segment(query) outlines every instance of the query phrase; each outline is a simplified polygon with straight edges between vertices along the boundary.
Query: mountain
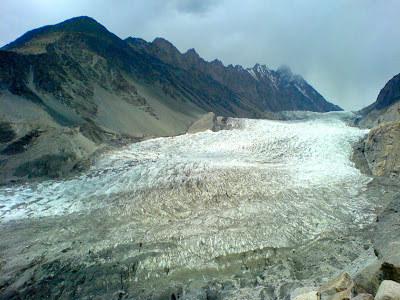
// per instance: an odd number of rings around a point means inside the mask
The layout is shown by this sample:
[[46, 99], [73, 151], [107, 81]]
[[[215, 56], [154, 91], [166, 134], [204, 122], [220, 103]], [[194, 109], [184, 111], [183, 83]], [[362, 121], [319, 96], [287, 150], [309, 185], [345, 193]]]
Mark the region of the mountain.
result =
[[211, 62], [208, 62], [201, 58], [193, 48], [184, 53], [180, 53], [178, 49], [169, 42], [161, 38], [156, 38], [151, 44], [141, 39], [129, 37], [125, 40], [133, 49], [156, 57], [163, 61], [177, 68], [181, 68], [189, 72], [194, 76], [202, 77], [205, 74], [211, 76], [211, 78], [227, 87], [242, 97], [263, 110], [275, 111], [292, 110], [305, 110], [321, 112], [336, 110], [341, 110], [339, 107], [328, 102], [310, 85], [299, 75], [294, 75], [288, 66], [283, 66], [276, 71], [271, 70], [264, 65], [257, 64], [252, 68], [245, 69], [239, 65], [235, 66], [230, 65], [226, 67], [217, 59]]
[[397, 74], [397, 75], [387, 82], [383, 89], [380, 92], [378, 96], [376, 101], [361, 111], [364, 115], [370, 112], [375, 109], [376, 110], [381, 110], [399, 101], [400, 99], [400, 74]]
[[370, 128], [376, 125], [387, 122], [393, 122], [400, 121], [400, 73], [388, 81], [384, 87], [381, 90], [375, 102], [361, 110], [360, 113], [363, 117], [360, 122], [360, 126], [366, 128]]
[[0, 182], [23, 179], [29, 177], [56, 177], [74, 170], [79, 170], [87, 165], [91, 159], [106, 149], [153, 136], [170, 136], [186, 132], [188, 126], [209, 112], [226, 117], [242, 117], [259, 118], [276, 117], [272, 112], [284, 110], [305, 110], [318, 111], [339, 110], [340, 108], [327, 102], [300, 76], [292, 74], [287, 67], [274, 71], [259, 65], [247, 70], [237, 66], [224, 66], [220, 61], [206, 62], [192, 49], [182, 55], [169, 41], [159, 38], [150, 43], [140, 39], [129, 38], [122, 40], [90, 17], [76, 17], [58, 24], [33, 30], [0, 49], [0, 134]]

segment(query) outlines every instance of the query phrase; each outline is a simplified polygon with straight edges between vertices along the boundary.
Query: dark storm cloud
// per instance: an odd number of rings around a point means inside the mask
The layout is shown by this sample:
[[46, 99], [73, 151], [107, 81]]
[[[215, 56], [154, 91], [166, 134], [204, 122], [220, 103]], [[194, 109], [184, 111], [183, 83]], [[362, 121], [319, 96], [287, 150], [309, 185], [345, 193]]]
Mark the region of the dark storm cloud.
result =
[[110, 30], [122, 38], [134, 36], [150, 41], [160, 36], [169, 40], [182, 52], [194, 47], [200, 55], [207, 60], [220, 59], [225, 64], [240, 64], [248, 68], [258, 62], [275, 69], [281, 64], [288, 64], [295, 73], [299, 73], [317, 89], [328, 100], [350, 110], [359, 109], [375, 101], [379, 91], [390, 78], [400, 72], [400, 27], [398, 23], [399, 1], [347, 0], [330, 1], [318, 0], [301, 1], [287, 0], [283, 1], [195, 0], [190, 1], [180, 0], [161, 1], [155, 0], [117, 0], [113, 1], [101, 0], [92, 1], [86, 0], [55, 1], [49, 0], [1, 0], [0, 5], [0, 44], [4, 45], [21, 35], [26, 31], [44, 25], [57, 23], [73, 16], [88, 15], [96, 19]]
[[173, 1], [172, 4], [175, 5], [176, 9], [183, 12], [196, 14], [200, 14], [204, 13], [208, 11], [218, 3], [218, 1], [206, 0], [181, 1], [177, 0], [178, 1]]

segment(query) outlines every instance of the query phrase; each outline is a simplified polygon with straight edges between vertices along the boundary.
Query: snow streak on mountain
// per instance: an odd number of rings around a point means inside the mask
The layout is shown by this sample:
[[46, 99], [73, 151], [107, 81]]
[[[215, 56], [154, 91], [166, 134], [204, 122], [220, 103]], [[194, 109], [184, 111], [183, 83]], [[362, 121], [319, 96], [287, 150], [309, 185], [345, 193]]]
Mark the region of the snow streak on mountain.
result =
[[[73, 251], [75, 259], [84, 259], [89, 248], [94, 253], [107, 250], [113, 253], [108, 259], [121, 262], [135, 257], [136, 262], [133, 280], [135, 289], [144, 288], [150, 284], [156, 288], [172, 282], [183, 287], [183, 294], [196, 296], [197, 288], [215, 280], [231, 284], [224, 291], [226, 298], [232, 293], [244, 293], [249, 297], [266, 286], [281, 287], [285, 284], [310, 283], [332, 274], [365, 251], [360, 233], [371, 220], [375, 207], [361, 194], [370, 180], [358, 171], [351, 161], [352, 145], [367, 132], [345, 124], [354, 115], [344, 112], [321, 113], [302, 113], [304, 119], [295, 121], [282, 121], [231, 119], [230, 124], [233, 129], [149, 140], [131, 145], [120, 151], [106, 155], [83, 176], [63, 181], [53, 181], [0, 188], [1, 219], [3, 223], [26, 219], [54, 220], [72, 218], [78, 220], [73, 231], [79, 234], [83, 229], [91, 240]], [[88, 231], [81, 220], [90, 220], [99, 216], [102, 221]]]

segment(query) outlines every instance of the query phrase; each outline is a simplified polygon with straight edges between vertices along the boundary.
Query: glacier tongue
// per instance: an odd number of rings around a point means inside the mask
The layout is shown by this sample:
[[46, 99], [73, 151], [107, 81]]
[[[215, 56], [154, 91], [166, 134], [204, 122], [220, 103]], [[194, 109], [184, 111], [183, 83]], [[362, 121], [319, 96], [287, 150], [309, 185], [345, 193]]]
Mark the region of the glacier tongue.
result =
[[[308, 259], [310, 266], [317, 259], [326, 259], [325, 271], [318, 267], [307, 275], [309, 281], [328, 275], [359, 254], [362, 242], [351, 236], [371, 222], [375, 206], [364, 198], [362, 193], [370, 179], [358, 171], [351, 161], [352, 145], [367, 132], [347, 125], [345, 120], [353, 117], [349, 112], [322, 113], [307, 113], [304, 120], [280, 121], [237, 119], [230, 120], [233, 130], [202, 133], [150, 140], [134, 144], [105, 156], [85, 174], [69, 180], [53, 181], [0, 188], [0, 214], [3, 223], [22, 219], [37, 220], [82, 216], [101, 215], [112, 234], [94, 241], [91, 247], [97, 249], [114, 248], [133, 241], [149, 247], [140, 253], [154, 253], [140, 260], [135, 270], [137, 282], [159, 277], [163, 272], [170, 276], [176, 275], [175, 281], [196, 280], [197, 272], [202, 272], [204, 281], [219, 277], [228, 278], [248, 272], [271, 283], [302, 280], [295, 263], [297, 252], [305, 257], [313, 253]], [[129, 251], [117, 258], [121, 261], [140, 254]], [[338, 248], [336, 240], [345, 237], [349, 239], [348, 245]], [[340, 262], [329, 263], [333, 258]], [[343, 255], [342, 260], [335, 256]]]

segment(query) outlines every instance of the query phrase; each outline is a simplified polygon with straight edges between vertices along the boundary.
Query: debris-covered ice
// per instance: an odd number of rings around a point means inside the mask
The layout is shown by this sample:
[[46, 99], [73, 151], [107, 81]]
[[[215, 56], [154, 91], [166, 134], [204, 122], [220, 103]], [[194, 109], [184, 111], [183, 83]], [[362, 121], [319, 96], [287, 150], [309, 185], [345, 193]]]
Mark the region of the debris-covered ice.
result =
[[[361, 194], [370, 179], [359, 172], [351, 161], [352, 145], [367, 132], [347, 125], [345, 121], [353, 116], [349, 113], [336, 112], [327, 114], [305, 113], [302, 120], [282, 121], [235, 119], [230, 120], [233, 130], [211, 131], [166, 138], [158, 138], [134, 144], [107, 155], [86, 173], [76, 178], [0, 188], [0, 215], [3, 223], [17, 219], [62, 216], [73, 214], [88, 215], [95, 211], [103, 212], [112, 218], [133, 224], [129, 232], [115, 227], [116, 235], [104, 244], [114, 245], [134, 239], [153, 246], [152, 258], [140, 261], [136, 273], [145, 272], [149, 278], [168, 268], [168, 272], [188, 269], [229, 270], [229, 276], [251, 269], [251, 262], [262, 261], [256, 276], [276, 276], [280, 278], [293, 275], [298, 281], [302, 276], [295, 275], [296, 265], [293, 261], [287, 266], [284, 259], [277, 260], [279, 273], [268, 258], [280, 256], [275, 251], [299, 252], [309, 256], [309, 264], [324, 258], [333, 268], [324, 269], [331, 273], [334, 268], [328, 261], [334, 257], [341, 264], [337, 254], [343, 255], [343, 263], [348, 262], [350, 254], [356, 257], [359, 246], [351, 245], [336, 249], [325, 241], [346, 237], [371, 222], [374, 208]], [[304, 276], [324, 276], [324, 270], [318, 268], [309, 274], [303, 265]]]

